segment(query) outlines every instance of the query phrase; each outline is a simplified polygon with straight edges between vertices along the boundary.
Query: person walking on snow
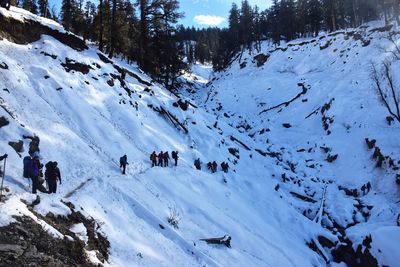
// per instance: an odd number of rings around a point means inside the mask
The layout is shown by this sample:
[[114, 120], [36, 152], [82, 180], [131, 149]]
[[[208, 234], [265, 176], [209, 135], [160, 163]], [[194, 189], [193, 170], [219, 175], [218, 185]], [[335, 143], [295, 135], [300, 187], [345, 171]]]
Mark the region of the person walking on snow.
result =
[[164, 167], [163, 166], [163, 162], [164, 154], [162, 150], [158, 155], [158, 166]]
[[54, 193], [56, 193], [57, 187], [57, 181], [59, 180], [61, 185], [61, 177], [59, 168], [57, 167], [58, 163], [56, 162], [52, 162], [50, 161], [45, 165], [46, 169], [45, 174], [45, 178], [48, 184], [49, 189], [48, 192], [49, 194]]
[[217, 163], [214, 161], [213, 160], [212, 167], [212, 171], [214, 174], [217, 170]]
[[35, 194], [37, 193], [37, 190], [39, 186], [39, 160], [38, 156], [34, 156], [31, 160], [27, 162], [27, 170], [29, 178], [32, 180], [32, 193]]
[[166, 151], [163, 155], [164, 167], [168, 167], [169, 165], [169, 161], [170, 157], [168, 151]]
[[201, 165], [200, 158], [196, 159], [194, 162], [194, 166], [195, 166], [197, 170], [201, 170]]
[[[4, 154], [3, 156], [0, 156], [0, 161], [2, 161], [2, 160], [7, 158], [8, 156], [8, 154]], [[4, 175], [3, 174], [2, 170], [1, 169], [0, 167], [0, 176]]]
[[228, 163], [224, 162], [222, 162], [221, 165], [222, 170], [226, 173], [228, 172], [229, 167]]
[[154, 152], [150, 155], [150, 159], [152, 163], [152, 167], [157, 166], [157, 155], [155, 151], [152, 151]]
[[130, 165], [129, 164], [127, 161], [127, 155], [125, 155], [121, 157], [120, 160], [120, 168], [122, 168], [122, 174], [125, 174], [126, 170], [126, 165]]
[[177, 166], [177, 162], [179, 157], [178, 155], [178, 151], [172, 151], [171, 155], [175, 162], [175, 166]]

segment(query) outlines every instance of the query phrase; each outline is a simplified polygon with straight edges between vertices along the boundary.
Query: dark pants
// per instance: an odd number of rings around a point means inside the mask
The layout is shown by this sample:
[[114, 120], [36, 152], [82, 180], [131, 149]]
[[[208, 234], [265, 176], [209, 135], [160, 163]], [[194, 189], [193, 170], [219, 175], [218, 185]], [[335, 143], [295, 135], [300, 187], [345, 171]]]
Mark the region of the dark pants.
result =
[[175, 166], [177, 166], [177, 163], [178, 159], [176, 158], [174, 159], [175, 163]]
[[35, 194], [37, 193], [38, 185], [38, 176], [31, 176], [32, 184], [32, 193]]
[[152, 167], [157, 166], [157, 161], [156, 160], [152, 160]]
[[54, 193], [56, 193], [57, 187], [57, 180], [48, 180], [49, 192], [48, 192], [49, 194]]
[[122, 174], [125, 174], [126, 168], [126, 164], [122, 164], [120, 167], [123, 169]]
[[165, 159], [164, 162], [164, 167], [167, 167], [169, 162], [168, 163], [168, 159]]

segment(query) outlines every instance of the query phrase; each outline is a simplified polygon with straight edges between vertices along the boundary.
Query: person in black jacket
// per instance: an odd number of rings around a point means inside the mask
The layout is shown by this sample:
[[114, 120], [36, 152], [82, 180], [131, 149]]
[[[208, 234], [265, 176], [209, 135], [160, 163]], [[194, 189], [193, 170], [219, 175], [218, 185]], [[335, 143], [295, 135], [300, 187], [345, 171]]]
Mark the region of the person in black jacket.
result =
[[[6, 154], [2, 155], [4, 156], [0, 156], [0, 161], [1, 161], [9, 156]], [[0, 176], [4, 175], [3, 174], [2, 170], [1, 169], [0, 167]]]
[[164, 151], [163, 157], [163, 161], [164, 161], [163, 165], [164, 167], [168, 167], [169, 165], [169, 161], [170, 157], [168, 151], [166, 151], [165, 153]]
[[129, 164], [127, 161], [127, 155], [123, 155], [120, 159], [120, 168], [122, 168], [122, 174], [125, 174], [126, 172], [126, 165], [130, 165]]
[[194, 162], [194, 166], [195, 166], [197, 170], [201, 170], [201, 165], [200, 158], [196, 159]]
[[51, 161], [46, 164], [45, 178], [48, 184], [49, 188], [48, 192], [49, 194], [54, 193], [56, 193], [57, 189], [57, 182], [59, 179], [60, 184], [62, 183], [61, 180], [61, 176], [60, 171], [57, 165], [59, 164], [56, 162], [51, 162]]
[[178, 155], [178, 151], [172, 151], [172, 157], [174, 160], [175, 166], [177, 166], [177, 162], [179, 157]]

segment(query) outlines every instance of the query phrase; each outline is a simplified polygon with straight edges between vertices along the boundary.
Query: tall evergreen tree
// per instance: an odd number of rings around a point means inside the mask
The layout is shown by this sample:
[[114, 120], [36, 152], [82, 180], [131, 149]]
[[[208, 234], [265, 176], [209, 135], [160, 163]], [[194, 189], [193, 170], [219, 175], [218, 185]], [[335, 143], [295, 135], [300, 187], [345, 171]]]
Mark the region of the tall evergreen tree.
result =
[[39, 10], [41, 16], [46, 18], [50, 13], [48, 5], [48, 0], [38, 0]]
[[253, 16], [252, 9], [248, 1], [249, 0], [243, 0], [241, 4], [240, 15], [240, 34], [242, 38], [241, 42], [247, 49], [251, 50], [251, 46], [252, 42], [254, 39]]
[[242, 39], [240, 35], [241, 31], [240, 26], [240, 12], [237, 5], [234, 3], [232, 3], [232, 6], [229, 12], [229, 21], [228, 19], [229, 27], [229, 38], [230, 42], [229, 43], [229, 47], [232, 51], [236, 52], [240, 50], [241, 39]]
[[38, 14], [38, 9], [36, 0], [23, 0], [22, 5], [22, 6], [24, 9], [29, 11], [34, 14]]
[[61, 22], [62, 24], [68, 32], [71, 28], [73, 12], [73, 0], [62, 0], [61, 15]]

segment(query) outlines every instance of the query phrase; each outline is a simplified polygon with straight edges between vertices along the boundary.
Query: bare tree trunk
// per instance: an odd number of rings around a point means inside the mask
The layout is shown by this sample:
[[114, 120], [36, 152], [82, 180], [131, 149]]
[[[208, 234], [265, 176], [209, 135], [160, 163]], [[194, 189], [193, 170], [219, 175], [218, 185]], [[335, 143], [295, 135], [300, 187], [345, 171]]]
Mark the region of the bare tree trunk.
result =
[[400, 0], [393, 0], [394, 6], [394, 16], [398, 25], [400, 25], [400, 17], [399, 19], [400, 11]]
[[331, 17], [332, 27], [332, 31], [336, 31], [336, 15], [334, 9], [332, 9]]
[[103, 38], [103, 0], [100, 0], [99, 15], [100, 24], [99, 35], [99, 50], [103, 52], [104, 47]]
[[397, 117], [400, 118], [400, 111], [398, 98], [397, 98], [395, 86], [393, 82], [393, 77], [391, 76], [390, 69], [391, 71], [390, 64], [387, 62], [385, 62], [384, 65], [384, 73], [389, 85], [392, 95], [393, 100], [395, 105]]
[[46, 0], [45, 4], [45, 8], [43, 16], [46, 18], [47, 18], [48, 4], [48, 0]]
[[389, 63], [384, 63], [384, 76], [388, 81], [391, 93], [391, 99], [392, 97], [396, 108], [396, 113], [393, 112], [391, 107], [390, 106], [389, 102], [390, 96], [386, 95], [384, 91], [383, 85], [380, 80], [380, 75], [379, 75], [375, 65], [372, 65], [372, 78], [375, 84], [377, 90], [381, 99], [389, 113], [399, 122], [400, 122], [400, 111], [399, 102], [395, 91], [396, 91], [394, 86], [392, 77], [390, 74], [390, 68]]
[[139, 66], [146, 72], [148, 71], [146, 62], [147, 48], [148, 42], [147, 37], [147, 11], [146, 13], [147, 0], [140, 0], [140, 7], [139, 5], [140, 11], [140, 35], [139, 48], [140, 52], [139, 59]]
[[110, 48], [109, 57], [112, 58], [114, 54], [115, 44], [115, 36], [117, 31], [116, 26], [116, 11], [117, 1], [115, 0], [113, 0], [112, 16], [111, 29], [110, 35], [111, 39], [110, 44]]

